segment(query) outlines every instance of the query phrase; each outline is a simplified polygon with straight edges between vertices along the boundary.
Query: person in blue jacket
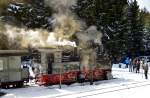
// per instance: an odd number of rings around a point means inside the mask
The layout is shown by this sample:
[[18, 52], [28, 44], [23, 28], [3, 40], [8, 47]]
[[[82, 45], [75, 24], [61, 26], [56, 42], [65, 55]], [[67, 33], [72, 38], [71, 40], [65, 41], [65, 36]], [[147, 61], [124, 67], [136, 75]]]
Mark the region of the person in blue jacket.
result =
[[130, 61], [128, 56], [125, 61], [126, 67], [127, 68], [128, 68], [129, 62]]

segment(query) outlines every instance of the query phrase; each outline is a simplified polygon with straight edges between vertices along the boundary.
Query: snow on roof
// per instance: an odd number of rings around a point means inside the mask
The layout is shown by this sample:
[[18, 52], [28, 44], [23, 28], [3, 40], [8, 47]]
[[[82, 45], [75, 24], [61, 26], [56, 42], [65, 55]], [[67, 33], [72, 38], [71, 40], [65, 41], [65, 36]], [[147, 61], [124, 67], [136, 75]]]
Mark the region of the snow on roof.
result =
[[36, 49], [40, 52], [50, 53], [57, 52], [61, 52], [63, 50], [59, 49]]

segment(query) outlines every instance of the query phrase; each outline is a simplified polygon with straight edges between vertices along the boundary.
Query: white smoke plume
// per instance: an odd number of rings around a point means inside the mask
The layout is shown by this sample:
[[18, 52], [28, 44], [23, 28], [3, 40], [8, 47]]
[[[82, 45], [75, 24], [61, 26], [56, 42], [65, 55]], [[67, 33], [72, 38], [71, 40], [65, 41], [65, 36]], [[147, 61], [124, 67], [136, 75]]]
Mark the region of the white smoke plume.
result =
[[45, 0], [45, 4], [48, 6], [52, 7], [54, 11], [55, 12], [53, 16], [54, 20], [53, 25], [53, 32], [56, 33], [57, 33], [57, 37], [63, 39], [61, 40], [65, 39], [65, 40], [72, 36], [75, 33], [79, 31], [80, 31], [80, 30], [82, 26], [80, 25], [80, 21], [76, 19], [76, 17], [72, 11], [71, 12], [70, 7], [76, 4], [76, 0]]
[[15, 26], [9, 25], [2, 23], [4, 25], [5, 31], [4, 31], [5, 33], [8, 37], [9, 38], [9, 42], [13, 42], [19, 44], [17, 45], [22, 45], [19, 47], [23, 48], [27, 48], [28, 46], [35, 47], [56, 47], [59, 45], [63, 46], [67, 45], [71, 46], [76, 47], [76, 43], [74, 42], [69, 41], [69, 37], [73, 35], [75, 32], [79, 31], [81, 26], [80, 25], [79, 21], [75, 19], [75, 18], [74, 14], [70, 11], [70, 7], [76, 3], [76, 1], [74, 0], [45, 0], [45, 4], [51, 7], [53, 7], [53, 9], [55, 12], [53, 16], [54, 19], [53, 30], [52, 32], [48, 32], [47, 30], [39, 29], [33, 29], [35, 30], [24, 28], [25, 27], [19, 28]]
[[70, 11], [70, 7], [76, 4], [76, 0], [45, 0], [45, 4], [48, 6], [52, 7], [53, 9], [59, 13], [63, 13], [62, 14], [65, 12], [69, 12]]
[[[21, 45], [20, 48], [27, 48], [28, 46], [37, 47], [45, 47], [47, 43], [46, 42], [47, 37], [46, 36], [48, 32], [40, 29], [34, 30], [27, 29], [23, 28], [20, 28], [6, 24], [5, 27], [5, 33], [8, 37], [10, 42], [14, 42]], [[16, 40], [17, 39], [19, 40]]]
[[6, 34], [10, 43], [14, 43], [15, 44], [16, 42], [16, 45], [21, 45], [19, 46], [13, 46], [9, 48], [15, 47], [19, 49], [19, 48], [22, 49], [30, 47], [28, 46], [35, 48], [56, 48], [58, 46], [63, 46], [67, 45], [71, 46], [76, 47], [76, 46], [75, 42], [72, 42], [68, 40], [57, 40], [56, 35], [56, 34], [51, 32], [51, 33], [46, 30], [41, 29], [37, 29], [33, 30], [31, 29], [19, 28], [11, 25], [5, 24], [3, 28], [3, 32], [0, 32], [1, 33], [5, 32], [5, 36]]
[[84, 66], [85, 69], [89, 70], [90, 68], [90, 66], [92, 66], [96, 64], [96, 52], [94, 48], [94, 47], [91, 46], [92, 43], [90, 43], [88, 42], [93, 42], [93, 44], [96, 44], [100, 45], [102, 44], [101, 42], [102, 34], [101, 32], [97, 30], [96, 26], [90, 26], [88, 29], [82, 32], [76, 33], [77, 36], [80, 41], [79, 47], [82, 48], [81, 55], [81, 65]]
[[76, 0], [45, 0], [45, 2], [48, 6], [52, 7], [55, 12], [55, 14], [53, 16], [55, 21], [53, 25], [54, 26], [53, 31], [55, 34], [56, 32], [58, 36], [56, 37], [64, 39], [69, 39], [70, 36], [74, 34], [76, 35], [79, 41], [79, 46], [77, 47], [81, 48], [81, 66], [86, 68], [89, 69], [89, 65], [91, 65], [95, 63], [96, 58], [96, 54], [94, 48], [89, 45], [91, 41], [95, 43], [93, 44], [101, 44], [101, 40], [102, 34], [97, 30], [96, 26], [92, 26], [87, 29], [82, 31], [82, 30], [84, 26], [81, 24], [85, 24], [77, 19], [75, 15], [71, 12], [70, 7], [74, 5], [76, 5]]
[[76, 33], [76, 35], [80, 42], [79, 45], [80, 48], [85, 48], [86, 50], [89, 46], [90, 42], [94, 42], [92, 43], [100, 45], [103, 43], [101, 43], [102, 33], [101, 32], [97, 30], [96, 26], [90, 26], [87, 30]]
[[27, 48], [28, 46], [40, 48], [41, 47], [56, 47], [60, 45], [63, 46], [68, 45], [76, 47], [76, 43], [74, 42], [69, 41], [69, 39], [72, 35], [76, 33], [76, 35], [80, 42], [79, 43], [79, 47], [82, 49], [81, 54], [81, 65], [88, 67], [90, 64], [94, 64], [95, 60], [96, 56], [95, 50], [91, 47], [89, 47], [87, 43], [90, 41], [92, 41], [95, 43], [100, 45], [101, 43], [101, 37], [102, 37], [101, 33], [97, 30], [95, 26], [92, 26], [90, 27], [86, 30], [82, 31], [83, 27], [81, 20], [78, 20], [75, 15], [70, 9], [70, 7], [76, 4], [76, 0], [45, 0], [45, 4], [48, 6], [52, 7], [55, 13], [53, 15], [53, 31], [51, 32], [49, 32], [46, 30], [41, 29], [31, 30], [23, 28], [18, 28], [13, 26], [7, 25], [5, 26], [8, 37], [13, 41], [18, 38], [19, 38], [18, 44], [19, 42], [22, 48], [23, 47]]

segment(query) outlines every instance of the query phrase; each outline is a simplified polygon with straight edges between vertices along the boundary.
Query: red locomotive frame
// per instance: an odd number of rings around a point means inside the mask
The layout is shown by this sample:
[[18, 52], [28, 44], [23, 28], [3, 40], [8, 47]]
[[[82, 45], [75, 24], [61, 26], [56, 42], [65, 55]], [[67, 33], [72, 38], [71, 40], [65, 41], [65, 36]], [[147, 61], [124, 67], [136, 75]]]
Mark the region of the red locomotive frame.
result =
[[[77, 82], [77, 73], [80, 71], [69, 71], [71, 72], [62, 73], [60, 77], [60, 75], [61, 74], [40, 74], [37, 79], [37, 83], [40, 85], [46, 85], [44, 86], [51, 85], [55, 85], [60, 83], [60, 79], [61, 77], [61, 80], [62, 84], [71, 85], [69, 84]], [[81, 73], [85, 75], [85, 81], [90, 81], [91, 77], [90, 77], [92, 73], [93, 75], [93, 81], [102, 80], [106, 80], [107, 78], [107, 73], [111, 71], [110, 69], [103, 69], [97, 68], [97, 69], [85, 71], [81, 71]]]

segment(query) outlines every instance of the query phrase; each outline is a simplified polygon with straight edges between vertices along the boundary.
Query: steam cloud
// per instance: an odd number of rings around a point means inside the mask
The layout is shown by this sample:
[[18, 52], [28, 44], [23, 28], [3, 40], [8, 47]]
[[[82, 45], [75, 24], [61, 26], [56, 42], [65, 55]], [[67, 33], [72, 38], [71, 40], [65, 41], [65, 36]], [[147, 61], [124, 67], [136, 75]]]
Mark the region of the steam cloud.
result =
[[59, 13], [63, 13], [62, 14], [65, 12], [69, 12], [70, 11], [70, 7], [76, 4], [76, 0], [45, 0], [45, 4], [48, 6], [52, 7], [53, 9]]
[[48, 6], [52, 7], [55, 12], [53, 16], [54, 20], [53, 25], [53, 32], [56, 33], [57, 33], [57, 39], [61, 40], [65, 39], [69, 39], [69, 37], [73, 35], [76, 32], [80, 31], [80, 30], [82, 26], [80, 25], [80, 21], [76, 19], [75, 15], [71, 12], [70, 7], [76, 4], [76, 0], [45, 0], [45, 4]]
[[77, 20], [76, 16], [72, 12], [70, 9], [70, 7], [76, 4], [76, 0], [45, 0], [45, 5], [52, 7], [55, 13], [53, 15], [53, 30], [52, 32], [48, 32], [47, 30], [40, 29], [32, 30], [28, 30], [23, 28], [19, 28], [8, 25], [5, 26], [6, 32], [6, 33], [11, 40], [14, 41], [15, 39], [19, 39], [18, 43], [20, 43], [21, 47], [28, 47], [29, 45], [33, 47], [50, 47], [60, 45], [65, 45], [76, 46], [75, 42], [73, 42], [69, 41], [69, 39], [73, 34], [77, 34], [76, 35], [79, 40], [80, 41], [79, 46], [83, 51], [81, 51], [81, 65], [82, 65], [88, 68], [89, 64], [94, 64], [94, 63], [96, 59], [96, 53], [93, 47], [89, 47], [88, 42], [91, 41], [100, 45], [101, 43], [101, 37], [102, 37], [101, 33], [97, 30], [95, 26], [92, 26], [87, 29], [88, 30], [81, 31], [83, 26], [81, 24], [83, 23], [79, 20]]
[[[89, 65], [90, 64], [94, 64], [96, 58], [96, 54], [94, 49], [88, 44], [88, 42], [93, 41], [94, 43], [101, 44], [101, 36], [102, 36], [100, 32], [98, 31], [97, 30], [95, 26], [92, 26], [87, 29], [88, 30], [81, 31], [81, 30], [83, 26], [82, 25], [81, 26], [82, 22], [78, 20], [77, 21], [75, 15], [71, 12], [70, 7], [74, 5], [76, 5], [76, 0], [45, 0], [45, 4], [46, 4], [51, 7], [52, 7], [55, 12], [57, 12], [53, 15], [55, 22], [54, 20], [53, 29], [54, 30], [53, 32], [57, 33], [58, 36], [56, 37], [64, 39], [69, 39], [70, 36], [74, 34], [75, 34], [80, 42], [79, 43], [79, 47], [82, 49], [81, 54], [81, 64], [82, 68], [83, 66], [88, 69]], [[79, 32], [80, 31], [82, 32]], [[76, 33], [77, 32], [79, 33]]]
[[[30, 29], [20, 28], [16, 27], [6, 24], [3, 28], [3, 32], [0, 32], [1, 33], [5, 32], [5, 36], [6, 34], [10, 43], [11, 42], [16, 43], [16, 45], [21, 45], [19, 46], [13, 46], [19, 49], [20, 48], [28, 48], [28, 46], [36, 48], [43, 48], [41, 47], [49, 48], [47, 47], [52, 48], [52, 47], [55, 48], [60, 45], [64, 46], [67, 45], [71, 46], [76, 47], [76, 46], [75, 42], [72, 42], [68, 40], [58, 41], [56, 38], [56, 37], [55, 33], [49, 33], [47, 30], [39, 29], [34, 30]], [[11, 46], [10, 48], [12, 48]]]
[[75, 42], [73, 42], [69, 41], [70, 36], [76, 32], [80, 30], [80, 24], [75, 18], [73, 14], [70, 10], [70, 7], [75, 4], [75, 0], [45, 0], [45, 4], [48, 6], [53, 7], [53, 11], [54, 9], [56, 13], [55, 12], [53, 16], [54, 20], [53, 27], [53, 31], [51, 32], [46, 31], [48, 30], [38, 29], [34, 30], [22, 28], [18, 28], [14, 26], [9, 25], [5, 25], [5, 33], [8, 37], [10, 42], [13, 42], [18, 44], [21, 45], [20, 48], [27, 48], [28, 46], [35, 47], [54, 47], [60, 45], [65, 46], [63, 45], [68, 45], [76, 47], [76, 46]]
[[84, 70], [89, 70], [90, 68], [90, 66], [92, 66], [96, 64], [96, 51], [92, 45], [90, 44], [96, 44], [100, 45], [102, 44], [101, 42], [102, 34], [101, 32], [97, 30], [96, 26], [90, 26], [87, 30], [80, 32], [76, 34], [78, 38], [80, 41], [79, 47], [80, 47], [82, 48], [81, 53], [81, 65], [86, 69]]

